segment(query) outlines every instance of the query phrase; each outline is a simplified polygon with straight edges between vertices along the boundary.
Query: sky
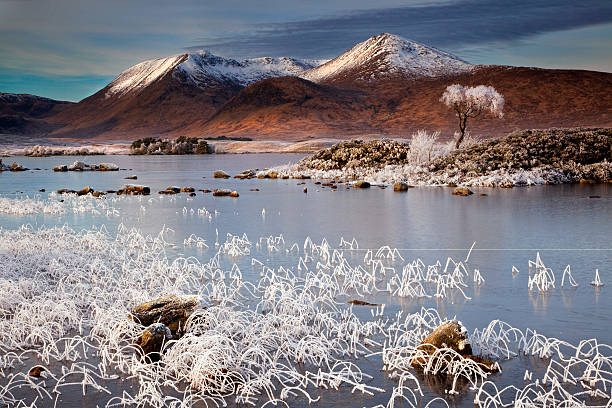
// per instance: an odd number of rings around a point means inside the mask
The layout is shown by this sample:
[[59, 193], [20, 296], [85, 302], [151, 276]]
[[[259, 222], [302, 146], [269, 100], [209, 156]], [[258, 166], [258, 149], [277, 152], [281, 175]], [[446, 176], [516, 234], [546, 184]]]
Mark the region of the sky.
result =
[[435, 1], [413, 0], [219, 0], [199, 1], [135, 0], [0, 0], [0, 92], [29, 93], [57, 99], [77, 101], [98, 91], [122, 71], [142, 61], [205, 48], [218, 55], [239, 59], [266, 56], [288, 56], [302, 58], [332, 58], [370, 36], [388, 32], [447, 51], [473, 64], [496, 64], [596, 70], [612, 73], [612, 0], [457, 0]]

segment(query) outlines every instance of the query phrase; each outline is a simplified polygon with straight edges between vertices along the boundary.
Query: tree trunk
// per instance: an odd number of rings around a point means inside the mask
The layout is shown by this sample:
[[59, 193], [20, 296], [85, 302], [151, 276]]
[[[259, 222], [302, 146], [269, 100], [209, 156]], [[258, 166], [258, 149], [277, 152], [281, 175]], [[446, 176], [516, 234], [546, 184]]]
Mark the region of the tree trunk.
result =
[[463, 117], [462, 115], [459, 115], [459, 126], [461, 134], [460, 135], [457, 139], [456, 142], [455, 149], [459, 149], [461, 143], [464, 139], [467, 120], [467, 116]]

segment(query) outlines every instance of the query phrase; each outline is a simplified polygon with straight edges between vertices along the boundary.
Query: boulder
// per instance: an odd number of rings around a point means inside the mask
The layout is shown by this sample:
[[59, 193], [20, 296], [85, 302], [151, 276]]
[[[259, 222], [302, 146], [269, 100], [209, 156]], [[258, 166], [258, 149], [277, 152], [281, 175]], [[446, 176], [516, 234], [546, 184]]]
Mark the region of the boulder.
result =
[[229, 195], [230, 197], [234, 197], [235, 198], [239, 197], [239, 193], [236, 191], [232, 191]]
[[437, 328], [422, 341], [418, 348], [425, 351], [429, 354], [431, 354], [438, 348], [450, 348], [452, 349], [461, 355], [472, 355], [472, 349], [467, 336], [467, 331], [460, 323], [455, 320], [451, 320], [444, 323]]
[[133, 180], [137, 180], [137, 176], [135, 175], [130, 175], [132, 176], [128, 176], [123, 179]]
[[135, 321], [145, 326], [149, 326], [155, 323], [161, 323], [169, 329], [174, 338], [179, 338], [184, 332], [184, 327], [187, 320], [192, 313], [200, 304], [199, 298], [195, 296], [182, 296], [168, 295], [140, 304], [131, 310], [131, 318]]
[[465, 187], [456, 187], [452, 192], [453, 195], [461, 196], [465, 196], [472, 195], [473, 193], [469, 188]]
[[38, 378], [41, 377], [42, 373], [47, 370], [44, 367], [40, 365], [36, 365], [29, 370], [28, 375]]
[[211, 193], [212, 191], [208, 189], [202, 189], [201, 191], [206, 194], [207, 193]]
[[74, 190], [63, 188], [56, 191], [57, 194], [73, 194], [77, 192]]
[[189, 196], [192, 197], [196, 196], [196, 193], [195, 192], [191, 192], [190, 194], [189, 192]]
[[179, 193], [181, 191], [181, 187], [171, 186], [169, 188], [168, 186], [165, 190], [159, 191], [159, 194], [170, 195]]
[[228, 174], [221, 170], [218, 170], [213, 173], [213, 178], [219, 178], [226, 179], [230, 177]]
[[53, 167], [53, 171], [58, 172], [64, 172], [68, 171], [68, 166], [66, 165], [60, 165]]
[[[474, 356], [471, 345], [469, 341], [467, 330], [461, 323], [455, 320], [451, 320], [443, 323], [426, 336], [416, 349], [424, 353], [428, 356], [432, 356], [439, 349], [447, 348], [451, 349], [464, 358], [470, 359], [480, 364], [483, 369], [490, 372], [495, 372], [499, 369], [497, 364], [478, 356]], [[424, 366], [428, 363], [429, 357], [420, 355], [412, 361], [414, 366]], [[453, 357], [445, 357], [450, 359], [445, 362], [450, 363]]]
[[43, 188], [38, 191], [40, 192], [46, 192], [46, 189]]
[[70, 171], [79, 171], [90, 170], [89, 165], [88, 165], [83, 162], [79, 161], [75, 161], [75, 162], [67, 167], [67, 170]]
[[181, 189], [180, 187], [180, 192], [186, 192], [190, 193], [195, 192], [195, 189], [192, 187], [182, 187]]
[[404, 192], [408, 190], [410, 188], [412, 188], [413, 187], [407, 184], [408, 183], [403, 182], [399, 181], [401, 182], [395, 182], [393, 186], [393, 190], [397, 192]]
[[308, 188], [304, 187], [303, 192], [306, 193], [307, 193], [307, 189]]
[[98, 198], [103, 196], [107, 194], [104, 192], [98, 191], [94, 191], [90, 194], [92, 194], [92, 196]]
[[353, 185], [354, 188], [361, 188], [363, 189], [370, 188], [370, 183], [366, 181], [362, 181], [356, 181]]
[[157, 361], [165, 343], [173, 338], [170, 329], [162, 323], [153, 323], [146, 328], [138, 337], [135, 342], [135, 343], [140, 349], [144, 355], [149, 355], [153, 354], [153, 358]]

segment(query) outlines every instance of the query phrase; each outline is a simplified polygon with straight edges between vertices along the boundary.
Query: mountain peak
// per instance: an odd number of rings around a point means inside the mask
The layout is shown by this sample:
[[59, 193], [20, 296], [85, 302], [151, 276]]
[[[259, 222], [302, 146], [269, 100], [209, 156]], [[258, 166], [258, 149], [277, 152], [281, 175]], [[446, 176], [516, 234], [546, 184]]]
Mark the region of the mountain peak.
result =
[[394, 34], [384, 33], [372, 37], [358, 44], [334, 59], [305, 73], [303, 77], [315, 82], [351, 80], [367, 81], [397, 75], [404, 77], [434, 77], [450, 75], [470, 70], [472, 65], [448, 53], [404, 38]]

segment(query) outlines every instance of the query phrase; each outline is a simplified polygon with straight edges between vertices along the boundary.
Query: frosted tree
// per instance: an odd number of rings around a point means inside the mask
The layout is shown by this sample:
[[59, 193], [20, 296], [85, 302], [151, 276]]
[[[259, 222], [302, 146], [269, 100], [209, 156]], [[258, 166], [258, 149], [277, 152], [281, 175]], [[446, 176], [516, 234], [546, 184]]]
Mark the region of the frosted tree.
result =
[[458, 84], [454, 84], [447, 87], [440, 99], [444, 104], [455, 111], [459, 121], [459, 126], [460, 134], [456, 141], [455, 147], [458, 149], [465, 136], [468, 118], [476, 118], [486, 111], [499, 118], [503, 117], [503, 111], [504, 99], [502, 95], [496, 91], [493, 87], [481, 85], [474, 87], [463, 86]]

